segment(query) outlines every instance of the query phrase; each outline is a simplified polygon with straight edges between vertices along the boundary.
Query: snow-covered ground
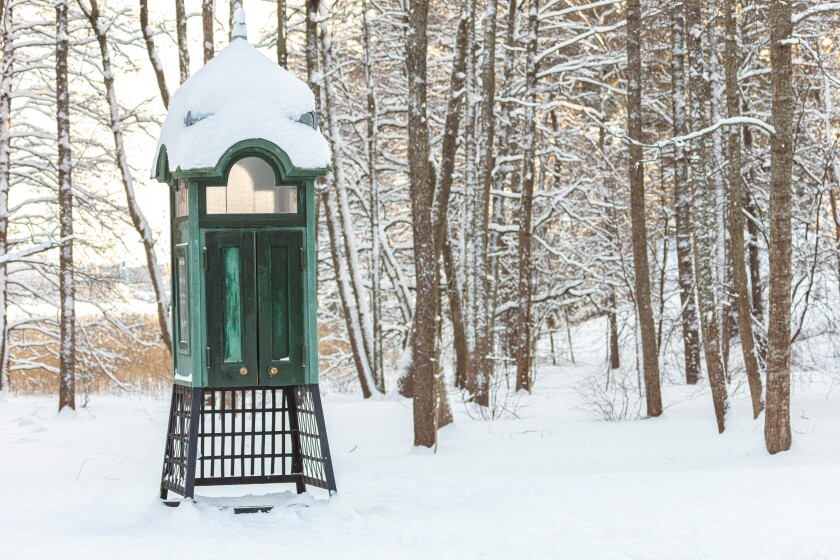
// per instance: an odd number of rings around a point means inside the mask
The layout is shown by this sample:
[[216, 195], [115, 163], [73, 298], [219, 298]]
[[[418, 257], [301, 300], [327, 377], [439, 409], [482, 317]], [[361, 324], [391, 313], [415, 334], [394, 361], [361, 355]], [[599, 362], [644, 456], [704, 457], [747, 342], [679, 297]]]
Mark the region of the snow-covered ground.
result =
[[277, 494], [270, 498], [280, 505], [268, 514], [237, 515], [201, 502], [170, 509], [157, 500], [168, 401], [143, 398], [94, 397], [87, 409], [56, 416], [54, 400], [23, 398], [0, 403], [0, 559], [192, 558], [459, 559], [821, 559], [840, 558], [840, 395], [817, 382], [798, 388], [793, 400], [794, 448], [773, 458], [764, 450], [761, 420], [752, 422], [747, 400], [735, 400], [727, 433], [717, 435], [709, 394], [680, 387], [666, 387], [665, 402], [673, 403], [659, 419], [607, 423], [588, 419], [575, 409], [579, 398], [573, 388], [579, 377], [600, 367], [598, 352], [576, 351], [579, 365], [542, 369], [533, 396], [521, 398], [518, 419], [485, 422], [470, 419], [455, 398], [456, 423], [442, 431], [438, 453], [411, 448], [411, 402], [393, 398], [364, 402], [357, 396], [329, 395], [324, 402], [339, 491], [338, 496]]

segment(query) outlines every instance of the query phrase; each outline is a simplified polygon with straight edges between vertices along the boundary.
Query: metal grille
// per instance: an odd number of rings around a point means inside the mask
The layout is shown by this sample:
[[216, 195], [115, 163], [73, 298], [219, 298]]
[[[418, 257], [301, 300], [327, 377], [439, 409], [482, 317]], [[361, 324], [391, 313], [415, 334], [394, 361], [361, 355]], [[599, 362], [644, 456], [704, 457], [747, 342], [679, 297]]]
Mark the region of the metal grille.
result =
[[162, 498], [166, 497], [165, 492], [169, 490], [185, 496], [187, 488], [192, 485], [188, 483], [189, 471], [188, 467], [189, 457], [189, 447], [191, 439], [190, 429], [192, 424], [193, 414], [192, 406], [193, 396], [197, 391], [187, 387], [175, 385], [173, 389], [169, 421], [168, 426], [161, 486]]
[[[317, 385], [278, 388], [254, 387], [231, 389], [196, 389], [196, 409], [180, 414], [174, 400], [170, 422], [184, 414], [189, 418], [191, 413], [197, 428], [195, 435], [196, 448], [193, 472], [181, 477], [179, 485], [168, 484], [166, 466], [170, 456], [168, 446], [162, 487], [186, 496], [192, 496], [192, 486], [275, 483], [295, 483], [298, 492], [305, 492], [305, 484], [336, 491]], [[188, 465], [187, 455], [178, 458], [178, 465]], [[189, 449], [185, 439], [180, 450]], [[168, 443], [173, 437], [171, 428]]]
[[319, 419], [323, 422], [322, 416], [317, 413], [321, 413], [320, 399], [318, 394], [318, 406], [315, 405], [314, 394], [307, 386], [300, 386], [295, 389], [295, 397], [300, 438], [302, 470], [304, 482], [315, 486], [324, 487], [319, 485], [319, 481], [325, 481], [332, 477], [332, 473], [327, 477], [327, 468], [331, 469], [331, 461], [328, 466], [329, 457], [322, 451], [319, 424]]

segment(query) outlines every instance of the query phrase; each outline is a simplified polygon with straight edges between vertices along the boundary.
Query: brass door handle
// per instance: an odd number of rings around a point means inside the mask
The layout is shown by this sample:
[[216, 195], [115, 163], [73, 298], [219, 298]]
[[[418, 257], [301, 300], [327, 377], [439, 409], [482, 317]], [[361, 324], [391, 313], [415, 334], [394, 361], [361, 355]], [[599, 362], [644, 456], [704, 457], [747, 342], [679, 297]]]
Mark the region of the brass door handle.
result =
[[239, 371], [240, 375], [243, 376], [247, 375], [248, 373], [248, 368], [246, 367], [241, 367]]
[[272, 366], [268, 368], [268, 372], [271, 377], [275, 376], [278, 372], [279, 371], [277, 367], [276, 366]]

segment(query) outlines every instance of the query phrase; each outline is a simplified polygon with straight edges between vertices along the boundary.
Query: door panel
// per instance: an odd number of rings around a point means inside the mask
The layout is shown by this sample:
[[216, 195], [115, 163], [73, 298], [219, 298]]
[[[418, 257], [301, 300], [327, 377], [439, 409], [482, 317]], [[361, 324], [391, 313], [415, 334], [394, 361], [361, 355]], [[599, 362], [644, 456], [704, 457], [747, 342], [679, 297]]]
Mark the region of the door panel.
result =
[[254, 240], [254, 232], [207, 232], [205, 239], [207, 254], [207, 296], [206, 307], [208, 321], [207, 328], [209, 355], [209, 380], [211, 386], [225, 387], [257, 385], [259, 380], [257, 353], [256, 294]]
[[275, 231], [257, 233], [257, 275], [259, 310], [259, 372], [261, 384], [277, 386], [303, 383], [303, 300], [302, 235], [300, 231]]

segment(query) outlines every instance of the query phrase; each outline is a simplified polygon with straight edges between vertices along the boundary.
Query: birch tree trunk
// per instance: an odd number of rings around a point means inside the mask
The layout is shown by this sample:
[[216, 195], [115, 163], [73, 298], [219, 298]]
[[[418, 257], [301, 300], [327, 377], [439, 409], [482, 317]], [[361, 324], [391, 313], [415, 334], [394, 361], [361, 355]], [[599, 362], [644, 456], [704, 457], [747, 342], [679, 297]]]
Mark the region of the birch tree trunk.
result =
[[640, 0], [627, 0], [626, 12], [627, 18], [627, 72], [628, 76], [627, 97], [627, 133], [632, 142], [629, 147], [629, 172], [632, 242], [635, 272], [634, 286], [636, 294], [637, 310], [641, 334], [643, 366], [645, 385], [647, 415], [654, 417], [662, 415], [662, 406], [656, 332], [652, 308], [649, 279], [650, 275], [647, 250], [647, 233], [645, 203], [643, 149], [636, 142], [642, 141], [642, 99], [641, 28], [642, 24]]
[[[381, 275], [381, 247], [379, 229], [380, 202], [379, 197], [379, 185], [377, 179], [377, 148], [379, 120], [372, 54], [369, 6], [367, 0], [363, 0], [363, 48], [365, 83], [367, 107], [366, 150], [366, 158], [369, 193], [369, 221], [371, 241], [371, 255], [370, 259], [371, 277], [371, 287], [370, 292], [372, 319], [371, 332], [372, 341], [371, 352], [372, 369], [377, 390], [384, 393], [385, 389], [383, 350]], [[282, 1], [278, 0], [278, 10]]]
[[537, 99], [537, 62], [536, 58], [538, 39], [538, 0], [530, 0], [529, 4], [526, 58], [526, 75], [525, 79], [526, 99], [525, 119], [526, 123], [521, 201], [519, 220], [518, 296], [516, 365], [517, 371], [516, 390], [531, 391], [530, 367], [531, 363], [531, 301], [532, 291], [531, 234], [533, 195], [535, 178], [536, 142], [536, 117], [535, 110]]
[[155, 295], [161, 341], [172, 354], [172, 336], [169, 318], [169, 302], [161, 268], [156, 257], [154, 235], [137, 201], [132, 174], [128, 162], [123, 133], [123, 125], [115, 89], [115, 81], [108, 43], [107, 26], [102, 24], [97, 0], [90, 0], [88, 5], [84, 0], [79, 0], [79, 4], [90, 24], [99, 46], [105, 92], [109, 107], [109, 122], [114, 140], [114, 153], [126, 198], [126, 203], [131, 221], [143, 244], [147, 268]]
[[180, 83], [184, 83], [190, 76], [190, 65], [188, 45], [186, 12], [185, 11], [184, 0], [175, 0], [176, 22], [176, 30], [179, 58]]
[[65, 407], [75, 409], [75, 368], [76, 364], [75, 323], [75, 297], [73, 245], [73, 200], [71, 170], [72, 164], [72, 154], [70, 134], [68, 72], [69, 33], [68, 26], [68, 0], [56, 0], [56, 93], [58, 160], [58, 196], [61, 246], [60, 244], [59, 270], [60, 313], [59, 317], [60, 337], [59, 359], [60, 363], [59, 398], [59, 411]]
[[372, 391], [376, 390], [378, 373], [375, 369], [372, 330], [369, 307], [366, 300], [350, 212], [345, 166], [343, 158], [343, 140], [334, 105], [335, 94], [333, 82], [334, 78], [331, 47], [332, 43], [326, 20], [322, 13], [323, 6], [319, 5], [316, 13], [321, 20], [320, 29], [320, 54], [323, 62], [322, 87], [324, 98], [324, 111], [328, 135], [332, 150], [332, 171], [327, 183], [333, 187], [330, 197], [334, 196], [334, 211], [327, 216], [336, 222], [330, 226], [335, 229], [335, 241], [342, 243], [342, 250], [335, 254], [345, 256], [347, 277], [338, 279], [350, 289], [344, 295], [350, 298], [346, 306], [353, 315], [351, 323], [358, 332], [349, 334], [357, 340], [357, 351], [363, 353], [359, 361], [363, 367], [367, 383]]
[[770, 289], [768, 319], [767, 394], [765, 418], [765, 433], [766, 447], [771, 454], [788, 450], [791, 444], [790, 409], [791, 265], [792, 236], [791, 215], [791, 182], [793, 155], [793, 125], [794, 95], [792, 85], [791, 45], [789, 41], [793, 31], [791, 16], [792, 8], [789, 0], [771, 0], [769, 6], [772, 103], [772, 122], [776, 130], [771, 139], [771, 162], [769, 224], [769, 277]]
[[[699, 327], [697, 317], [691, 231], [691, 212], [692, 198], [688, 182], [688, 165], [685, 148], [680, 143], [674, 146], [674, 174], [676, 245], [678, 265], [678, 283], [680, 292], [681, 312], [681, 321], [685, 359], [685, 378], [687, 384], [696, 384], [700, 376], [700, 350]], [[679, 137], [688, 133], [686, 117], [685, 57], [684, 36], [685, 26], [684, 3], [679, 1], [674, 4], [672, 15], [671, 58], [674, 134]]]
[[[754, 419], [763, 411], [762, 385], [753, 332], [747, 279], [744, 231], [744, 221], [742, 204], [743, 190], [741, 171], [742, 164], [741, 143], [742, 127], [730, 127], [729, 132], [729, 219], [733, 274], [732, 274], [739, 335], [750, 390]], [[725, 61], [727, 110], [730, 118], [740, 116], [740, 105], [737, 74], [740, 64], [737, 41], [736, 1], [724, 2], [725, 36]]]
[[[714, 264], [715, 198], [714, 184], [710, 176], [710, 155], [706, 137], [700, 137], [693, 142], [690, 161], [692, 165], [690, 183], [695, 196], [694, 241], [695, 266], [697, 273], [697, 287], [704, 352], [718, 430], [721, 434], [725, 428], [725, 419], [728, 407], [725, 374], [720, 344], [720, 334], [715, 291], [716, 277]], [[706, 106], [710, 95], [708, 82], [705, 77], [704, 54], [702, 41], [705, 22], [703, 0], [686, 0], [687, 44], [689, 63], [690, 117], [692, 130], [702, 130], [707, 124]]]
[[149, 59], [155, 74], [162, 101], [166, 109], [168, 109], [169, 101], [169, 93], [162, 64], [158, 56], [156, 48], [154, 43], [152, 29], [149, 24], [148, 17], [148, 0], [140, 0], [140, 24]]
[[[344, 234], [341, 230], [338, 213], [334, 183], [339, 180], [335, 178], [319, 189], [321, 206], [324, 210], [330, 245], [330, 251], [335, 273], [340, 302], [356, 371], [364, 398], [369, 398], [375, 389], [375, 385], [362, 338], [358, 314], [354, 306], [354, 299], [350, 285], [341, 238]], [[316, 100], [316, 111], [321, 111], [321, 99], [322, 87], [319, 56], [320, 54], [318, 32], [319, 32], [318, 19], [321, 7], [319, 0], [307, 0], [305, 5], [306, 15], [306, 41], [305, 46], [308, 80]], [[333, 173], [343, 172], [343, 168], [335, 165], [338, 148], [333, 144], [332, 148], [333, 162]], [[334, 142], [332, 134], [329, 141]], [[326, 112], [329, 116], [329, 106]]]
[[[14, 55], [12, 5], [6, 0], [0, 0], [0, 38], [2, 53], [2, 67], [0, 67], [0, 255], [6, 255], [8, 251], [9, 202], [11, 150], [11, 134], [10, 125], [11, 99]], [[7, 355], [8, 351], [8, 297], [7, 264], [3, 262], [0, 266], [0, 394], [9, 390], [9, 380]]]
[[214, 8], [215, 0], [202, 0], [202, 22], [203, 44], [203, 55], [204, 63], [207, 64], [214, 56]]
[[414, 347], [414, 361], [412, 385], [413, 400], [414, 442], [416, 446], [432, 447], [436, 440], [435, 417], [435, 405], [436, 351], [435, 347], [436, 279], [434, 236], [431, 212], [433, 202], [433, 187], [429, 157], [429, 131], [426, 113], [427, 79], [427, 32], [428, 0], [408, 0], [408, 25], [406, 41], [408, 89], [408, 154], [416, 284]]
[[[728, 282], [731, 278], [727, 256], [728, 248], [726, 230], [728, 214], [727, 207], [726, 185], [723, 176], [723, 129], [718, 129], [711, 134], [711, 139], [708, 164], [708, 177], [714, 190], [714, 198], [709, 197], [714, 224], [714, 233], [712, 237], [712, 264], [715, 276], [714, 291], [718, 321], [719, 343], [725, 376], [728, 367], [731, 309]], [[718, 53], [720, 49], [717, 37], [717, 0], [706, 0], [706, 19], [704, 23], [707, 37], [708, 111], [709, 118], [707, 122], [714, 123], [720, 121], [722, 89], [720, 85], [721, 80], [718, 62]]]
[[277, 43], [276, 47], [278, 64], [287, 69], [288, 63], [287, 41], [286, 22], [286, 0], [277, 0], [276, 4], [277, 26]]

